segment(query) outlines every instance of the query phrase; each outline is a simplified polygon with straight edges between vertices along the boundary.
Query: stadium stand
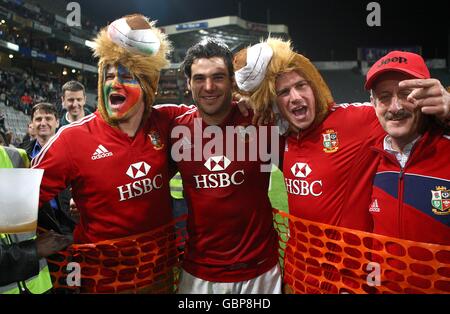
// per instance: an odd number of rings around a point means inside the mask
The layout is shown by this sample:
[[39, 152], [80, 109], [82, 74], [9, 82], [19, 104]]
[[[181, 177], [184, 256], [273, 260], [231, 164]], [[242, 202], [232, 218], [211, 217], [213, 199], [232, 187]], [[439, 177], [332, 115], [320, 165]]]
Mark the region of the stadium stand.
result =
[[[39, 101], [48, 101], [56, 104], [61, 114], [60, 88], [66, 81], [74, 79], [83, 83], [86, 88], [88, 106], [95, 110], [97, 95], [97, 67], [91, 51], [92, 39], [100, 27], [94, 23], [84, 14], [81, 27], [68, 27], [66, 23], [66, 2], [50, 0], [27, 0], [23, 1], [3, 0], [0, 5], [0, 101], [7, 114], [6, 126], [12, 130], [17, 137], [23, 137], [27, 128], [29, 107], [20, 102], [25, 91], [31, 96], [33, 105]], [[258, 42], [269, 35], [286, 39], [290, 38], [288, 27], [283, 25], [253, 23], [236, 16], [224, 16], [215, 18], [185, 22], [171, 25], [159, 26], [168, 36], [174, 48], [171, 58], [172, 63], [169, 69], [162, 70], [156, 103], [192, 103], [184, 75], [180, 70], [180, 63], [189, 47], [207, 36], [222, 39], [234, 52]], [[361, 48], [356, 51], [357, 60], [337, 62], [313, 60], [332, 90], [336, 103], [369, 101], [369, 97], [363, 88], [365, 71], [376, 56], [389, 48]], [[446, 60], [429, 60], [432, 76], [442, 81], [445, 86], [450, 86], [450, 75], [446, 67]], [[405, 47], [420, 52], [421, 46]]]

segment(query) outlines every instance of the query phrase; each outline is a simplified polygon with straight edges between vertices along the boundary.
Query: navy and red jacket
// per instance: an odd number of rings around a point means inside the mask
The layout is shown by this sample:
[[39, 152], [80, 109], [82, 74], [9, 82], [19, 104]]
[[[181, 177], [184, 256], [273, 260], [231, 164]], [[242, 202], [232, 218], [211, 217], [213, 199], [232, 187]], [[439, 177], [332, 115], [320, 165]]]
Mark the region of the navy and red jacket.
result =
[[379, 142], [377, 146], [372, 148], [381, 155], [376, 175], [373, 182], [372, 200], [369, 210], [373, 218], [374, 228], [374, 233], [413, 241], [446, 245], [450, 245], [450, 164], [449, 160], [450, 144], [450, 137], [445, 135], [439, 130], [429, 129], [415, 144], [403, 170], [394, 155], [390, 154], [383, 149], [383, 141]]

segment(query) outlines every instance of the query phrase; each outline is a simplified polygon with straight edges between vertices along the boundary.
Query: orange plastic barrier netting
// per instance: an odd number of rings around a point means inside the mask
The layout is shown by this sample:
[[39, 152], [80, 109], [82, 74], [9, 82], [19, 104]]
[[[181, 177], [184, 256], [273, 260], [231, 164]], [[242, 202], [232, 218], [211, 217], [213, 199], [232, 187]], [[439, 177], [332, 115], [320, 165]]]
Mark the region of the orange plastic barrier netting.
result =
[[[55, 291], [70, 291], [74, 293], [175, 293], [178, 278], [180, 261], [183, 253], [185, 229], [179, 226], [181, 221], [187, 217], [183, 216], [170, 223], [149, 232], [127, 237], [86, 244], [74, 244], [66, 250], [51, 256], [47, 259]], [[81, 275], [81, 286], [69, 286], [68, 282], [73, 281], [73, 269], [70, 262], [75, 262], [80, 265]]]
[[275, 225], [280, 237], [280, 253], [284, 268], [284, 282], [287, 293], [335, 293], [375, 293], [379, 294], [392, 293], [450, 293], [450, 246], [437, 245], [410, 241], [318, 223], [297, 218], [274, 209]]

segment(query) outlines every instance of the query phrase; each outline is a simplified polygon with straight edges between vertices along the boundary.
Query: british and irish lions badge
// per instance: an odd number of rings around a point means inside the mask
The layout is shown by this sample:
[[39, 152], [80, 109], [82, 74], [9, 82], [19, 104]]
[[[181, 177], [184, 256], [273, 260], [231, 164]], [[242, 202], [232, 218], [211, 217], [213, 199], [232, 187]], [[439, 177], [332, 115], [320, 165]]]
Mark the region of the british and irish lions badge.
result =
[[162, 142], [159, 132], [153, 130], [151, 131], [150, 131], [148, 135], [155, 150], [161, 150], [164, 146], [164, 144]]
[[436, 189], [431, 191], [432, 195], [432, 201], [431, 199], [432, 207], [432, 211], [437, 215], [446, 215], [450, 214], [450, 190], [443, 186], [437, 186]]
[[333, 153], [337, 151], [339, 147], [339, 144], [338, 135], [336, 131], [332, 129], [327, 129], [324, 134], [323, 132], [322, 134], [323, 138], [323, 147], [324, 152], [329, 153]]

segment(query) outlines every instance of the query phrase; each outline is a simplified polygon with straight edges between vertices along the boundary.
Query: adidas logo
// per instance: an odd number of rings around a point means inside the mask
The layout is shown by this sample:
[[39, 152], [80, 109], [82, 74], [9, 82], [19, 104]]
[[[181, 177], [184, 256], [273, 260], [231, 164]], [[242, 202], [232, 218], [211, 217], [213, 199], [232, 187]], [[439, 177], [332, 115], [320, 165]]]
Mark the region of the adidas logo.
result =
[[372, 203], [369, 209], [369, 212], [380, 212], [381, 209], [379, 208], [377, 199], [375, 199]]
[[93, 154], [91, 158], [92, 160], [96, 160], [112, 156], [114, 154], [110, 152], [102, 145], [99, 145], [95, 152]]

